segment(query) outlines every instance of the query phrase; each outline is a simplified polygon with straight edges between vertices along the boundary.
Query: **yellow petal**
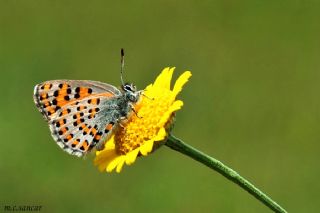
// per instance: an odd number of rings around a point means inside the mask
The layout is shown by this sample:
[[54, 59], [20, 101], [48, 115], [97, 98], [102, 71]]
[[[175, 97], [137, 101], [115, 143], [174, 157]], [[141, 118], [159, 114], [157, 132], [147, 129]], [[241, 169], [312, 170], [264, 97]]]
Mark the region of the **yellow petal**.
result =
[[139, 149], [136, 149], [132, 151], [127, 154], [126, 159], [126, 164], [129, 165], [135, 162], [137, 156], [139, 152]]
[[146, 141], [145, 144], [143, 144], [140, 148], [140, 153], [145, 156], [150, 152], [152, 151], [153, 143], [155, 142], [152, 140], [148, 140], [150, 141]]
[[163, 88], [170, 90], [171, 88], [171, 81], [173, 73], [175, 69], [175, 67], [173, 67], [169, 69], [167, 76], [164, 80], [163, 83]]
[[181, 109], [182, 105], [183, 107], [183, 102], [180, 100], [178, 100], [174, 102], [165, 113], [162, 117], [159, 123], [160, 126], [162, 126], [166, 124], [167, 122], [171, 117], [173, 112], [177, 111], [177, 110]]
[[169, 67], [165, 67], [167, 68], [164, 68], [160, 74], [161, 75], [158, 75], [152, 86], [155, 87], [153, 86], [158, 86], [158, 87], [162, 85], [163, 80], [169, 70]]
[[161, 127], [156, 136], [154, 139], [154, 141], [160, 141], [164, 140], [167, 134], [165, 128], [163, 127]]
[[191, 76], [192, 75], [190, 71], [187, 71], [185, 72], [181, 75], [180, 75], [175, 84], [173, 89], [173, 93], [176, 95], [181, 91], [183, 86], [188, 80]]
[[[170, 83], [172, 76], [174, 69], [175, 68], [172, 68], [166, 67], [157, 78], [152, 86], [157, 87], [165, 89], [170, 89]], [[168, 80], [169, 78], [170, 80]]]
[[116, 170], [117, 173], [120, 173], [124, 164], [125, 160], [123, 156], [122, 156], [121, 160], [118, 164]]
[[147, 94], [145, 93], [151, 89], [153, 85], [151, 84], [150, 84], [142, 91], [144, 91], [143, 94]]
[[96, 156], [94, 160], [94, 165], [97, 165], [100, 171], [101, 171], [105, 170], [107, 166], [113, 159], [117, 157], [115, 150], [104, 150], [99, 152], [99, 155]]
[[112, 135], [110, 139], [106, 142], [104, 150], [110, 150], [115, 148], [115, 144], [114, 135]]
[[108, 165], [106, 169], [108, 173], [109, 172], [110, 172], [115, 169], [116, 166], [123, 160], [123, 156], [119, 156], [117, 157], [111, 161]]
[[182, 105], [183, 107], [183, 101], [179, 100], [176, 100], [170, 107], [168, 111], [169, 111], [173, 112], [178, 110], [181, 109]]

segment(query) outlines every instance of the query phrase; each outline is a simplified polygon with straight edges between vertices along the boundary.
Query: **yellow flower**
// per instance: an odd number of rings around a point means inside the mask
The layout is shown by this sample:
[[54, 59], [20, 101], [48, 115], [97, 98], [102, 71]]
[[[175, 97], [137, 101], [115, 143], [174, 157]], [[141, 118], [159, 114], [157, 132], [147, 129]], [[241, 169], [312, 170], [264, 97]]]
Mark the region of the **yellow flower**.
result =
[[128, 166], [136, 161], [137, 156], [141, 155], [145, 156], [163, 143], [167, 137], [170, 125], [175, 112], [181, 108], [184, 103], [180, 100], [176, 100], [176, 97], [182, 89], [183, 85], [187, 82], [191, 75], [190, 71], [184, 72], [177, 80], [172, 90], [170, 87], [172, 75], [175, 68], [165, 68], [157, 78], [154, 83], [147, 86], [139, 102], [134, 107], [137, 112], [138, 116], [133, 114], [115, 131], [111, 137], [106, 143], [104, 149], [100, 151], [96, 151], [96, 156], [94, 162], [98, 167], [100, 171], [112, 172], [115, 168], [119, 174], [125, 162]]

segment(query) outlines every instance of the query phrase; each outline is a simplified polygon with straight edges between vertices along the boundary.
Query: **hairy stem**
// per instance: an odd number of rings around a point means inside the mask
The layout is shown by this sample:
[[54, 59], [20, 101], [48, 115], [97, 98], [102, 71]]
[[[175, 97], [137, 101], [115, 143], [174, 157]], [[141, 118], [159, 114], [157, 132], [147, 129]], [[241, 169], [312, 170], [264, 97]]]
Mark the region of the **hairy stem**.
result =
[[284, 209], [269, 197], [240, 175], [238, 173], [222, 163], [222, 162], [213, 158], [185, 143], [181, 140], [170, 134], [167, 141], [166, 140], [166, 145], [174, 150], [175, 150], [186, 155], [203, 164], [216, 171], [228, 179], [235, 183], [248, 192], [261, 202], [272, 210], [276, 212], [288, 212]]

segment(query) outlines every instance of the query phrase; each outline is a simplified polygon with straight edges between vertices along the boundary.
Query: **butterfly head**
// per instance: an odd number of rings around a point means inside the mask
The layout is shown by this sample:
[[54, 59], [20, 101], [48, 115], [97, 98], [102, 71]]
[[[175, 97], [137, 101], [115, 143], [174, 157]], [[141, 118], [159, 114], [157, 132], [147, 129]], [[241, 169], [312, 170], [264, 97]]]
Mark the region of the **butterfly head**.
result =
[[122, 85], [122, 89], [124, 92], [125, 96], [127, 100], [134, 103], [138, 101], [141, 94], [141, 91], [137, 91], [136, 86], [132, 83], [124, 83], [126, 84]]

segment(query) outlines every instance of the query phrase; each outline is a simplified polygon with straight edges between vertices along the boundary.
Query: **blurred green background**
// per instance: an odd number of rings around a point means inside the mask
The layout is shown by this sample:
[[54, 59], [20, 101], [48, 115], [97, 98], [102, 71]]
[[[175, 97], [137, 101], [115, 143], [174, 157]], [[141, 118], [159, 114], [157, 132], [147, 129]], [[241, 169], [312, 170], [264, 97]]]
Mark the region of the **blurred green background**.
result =
[[174, 134], [194, 146], [224, 162], [248, 179], [291, 212], [316, 212], [319, 208], [319, 179], [320, 103], [319, 95], [320, 85], [320, 1], [274, 1], [222, 1], [76, 1], [2, 0], [0, 4], [0, 62], [2, 98], [0, 108], [0, 130], [1, 136], [0, 161], [0, 204], [3, 212], [3, 205], [43, 205], [42, 212], [251, 212], [271, 212], [246, 192], [217, 173], [184, 156], [164, 147], [147, 157], [138, 159], [134, 165], [125, 167], [120, 174], [100, 173], [92, 162], [92, 155], [83, 160], [69, 155], [59, 149], [51, 137], [47, 125], [33, 103], [32, 95], [34, 85], [45, 80], [60, 79], [90, 79], [120, 85], [119, 69], [120, 65], [119, 51], [122, 46], [126, 51], [126, 67], [125, 78], [133, 82], [141, 89], [153, 81], [165, 66], [176, 66], [175, 78], [185, 70], [192, 70], [193, 76], [179, 97], [186, 105], [177, 114]]

